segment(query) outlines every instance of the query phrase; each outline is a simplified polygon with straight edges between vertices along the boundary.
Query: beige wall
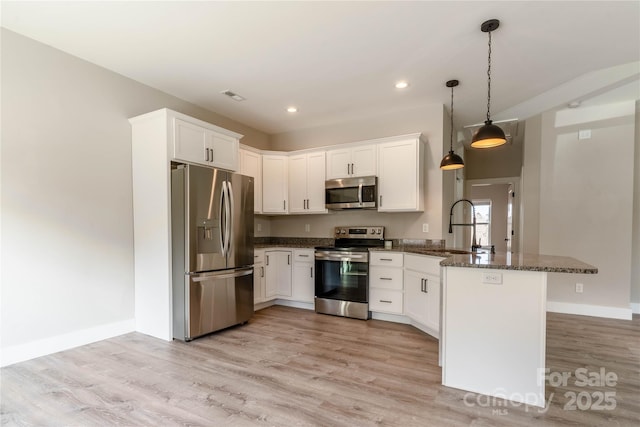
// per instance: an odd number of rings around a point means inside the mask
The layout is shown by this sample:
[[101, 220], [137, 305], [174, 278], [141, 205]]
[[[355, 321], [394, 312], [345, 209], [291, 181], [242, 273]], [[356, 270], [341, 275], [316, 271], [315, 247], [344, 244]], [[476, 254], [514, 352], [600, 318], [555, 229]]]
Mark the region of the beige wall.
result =
[[633, 219], [632, 234], [632, 254], [631, 289], [631, 302], [637, 305], [635, 311], [640, 312], [640, 102], [636, 102], [635, 131], [634, 145], [635, 149], [634, 176]]
[[131, 130], [127, 118], [164, 107], [179, 111], [246, 135], [242, 143], [267, 149], [270, 138], [265, 134], [42, 44], [3, 29], [1, 34], [2, 112], [1, 191], [2, 239], [1, 330], [3, 357], [7, 357], [7, 349], [26, 348], [32, 343], [50, 343], [55, 337], [72, 346], [76, 337], [94, 337], [119, 331], [134, 320], [134, 307], [131, 152]]
[[[632, 233], [633, 219], [638, 217], [637, 204], [634, 212], [634, 168], [634, 143], [636, 136], [636, 114], [634, 101], [573, 110], [549, 111], [527, 122], [528, 138], [525, 143], [524, 191], [525, 195], [525, 228], [532, 226], [525, 238], [525, 248], [535, 247], [531, 241], [537, 217], [539, 222], [538, 235], [539, 252], [545, 254], [571, 256], [596, 266], [599, 270], [598, 275], [549, 274], [548, 301], [564, 304], [577, 304], [629, 309], [632, 264], [637, 264], [637, 250], [632, 254]], [[591, 139], [578, 140], [578, 130], [591, 130]], [[575, 293], [575, 282], [584, 283], [584, 294]], [[540, 133], [534, 131], [533, 126], [539, 126]], [[536, 211], [536, 199], [540, 202]], [[537, 192], [536, 180], [540, 185]]]

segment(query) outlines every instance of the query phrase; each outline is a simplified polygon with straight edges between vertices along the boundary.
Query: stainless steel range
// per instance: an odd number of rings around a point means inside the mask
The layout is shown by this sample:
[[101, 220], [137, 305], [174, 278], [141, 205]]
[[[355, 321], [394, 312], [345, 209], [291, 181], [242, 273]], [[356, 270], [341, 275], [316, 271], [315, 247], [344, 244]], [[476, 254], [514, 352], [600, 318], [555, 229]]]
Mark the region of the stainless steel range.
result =
[[341, 226], [335, 228], [335, 247], [315, 247], [315, 312], [320, 313], [362, 319], [370, 318], [368, 299], [369, 247], [384, 247], [384, 226]]

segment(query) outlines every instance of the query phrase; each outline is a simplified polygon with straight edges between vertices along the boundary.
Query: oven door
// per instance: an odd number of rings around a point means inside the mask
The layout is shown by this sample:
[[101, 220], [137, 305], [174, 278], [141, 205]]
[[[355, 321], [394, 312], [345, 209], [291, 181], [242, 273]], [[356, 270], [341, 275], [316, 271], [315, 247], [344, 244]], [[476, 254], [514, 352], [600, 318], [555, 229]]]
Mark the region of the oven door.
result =
[[318, 251], [317, 249], [315, 256], [315, 296], [319, 298], [366, 303], [368, 302], [368, 252], [348, 252]]

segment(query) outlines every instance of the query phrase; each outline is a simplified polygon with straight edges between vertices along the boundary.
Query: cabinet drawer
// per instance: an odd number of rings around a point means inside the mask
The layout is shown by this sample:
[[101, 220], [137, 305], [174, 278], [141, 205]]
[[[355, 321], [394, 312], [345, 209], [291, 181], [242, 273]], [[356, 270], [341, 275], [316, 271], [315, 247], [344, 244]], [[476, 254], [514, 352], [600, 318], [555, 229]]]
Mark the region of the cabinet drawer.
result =
[[369, 307], [370, 311], [393, 313], [394, 314], [403, 314], [403, 292], [383, 289], [370, 289]]
[[314, 250], [312, 249], [294, 249], [294, 262], [300, 262], [313, 263], [314, 261]]
[[386, 267], [372, 266], [369, 272], [369, 283], [371, 288], [377, 288], [401, 290], [403, 289], [403, 270], [400, 268], [390, 268]]
[[444, 259], [440, 257], [427, 256], [407, 254], [404, 258], [404, 264], [405, 268], [438, 276], [440, 275], [440, 261]]
[[384, 266], [403, 267], [403, 253], [393, 252], [372, 251], [370, 254], [370, 265]]

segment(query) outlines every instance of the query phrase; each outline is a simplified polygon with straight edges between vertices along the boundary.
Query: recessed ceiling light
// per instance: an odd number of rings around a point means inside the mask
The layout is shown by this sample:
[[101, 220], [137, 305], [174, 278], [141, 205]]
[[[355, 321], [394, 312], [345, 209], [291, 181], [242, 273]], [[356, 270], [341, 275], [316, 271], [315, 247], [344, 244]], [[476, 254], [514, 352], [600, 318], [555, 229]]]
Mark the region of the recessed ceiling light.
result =
[[293, 106], [291, 106], [287, 108], [287, 112], [292, 113], [296, 113], [298, 111], [297, 107]]
[[408, 82], [404, 81], [400, 81], [395, 84], [395, 87], [398, 89], [403, 89], [408, 87], [409, 86]]

